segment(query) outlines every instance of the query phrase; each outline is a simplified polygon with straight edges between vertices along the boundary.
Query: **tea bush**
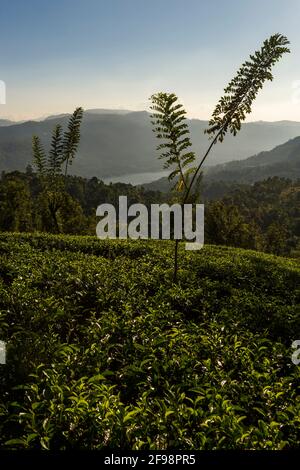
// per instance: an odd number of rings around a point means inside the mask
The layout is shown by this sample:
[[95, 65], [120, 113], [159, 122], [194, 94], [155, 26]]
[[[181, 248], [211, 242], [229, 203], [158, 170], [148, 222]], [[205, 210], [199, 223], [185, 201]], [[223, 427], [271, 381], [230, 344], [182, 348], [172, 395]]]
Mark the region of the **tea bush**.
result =
[[152, 241], [101, 241], [92, 237], [59, 236], [1, 233], [0, 238], [0, 339], [7, 343], [7, 364], [0, 367], [0, 447], [6, 449], [96, 449], [111, 448], [134, 449], [277, 449], [298, 447], [300, 440], [300, 368], [291, 362], [291, 344], [300, 334], [299, 288], [300, 270], [295, 261], [255, 252], [232, 248], [209, 246], [196, 253], [182, 252], [178, 284], [172, 284], [172, 242]]

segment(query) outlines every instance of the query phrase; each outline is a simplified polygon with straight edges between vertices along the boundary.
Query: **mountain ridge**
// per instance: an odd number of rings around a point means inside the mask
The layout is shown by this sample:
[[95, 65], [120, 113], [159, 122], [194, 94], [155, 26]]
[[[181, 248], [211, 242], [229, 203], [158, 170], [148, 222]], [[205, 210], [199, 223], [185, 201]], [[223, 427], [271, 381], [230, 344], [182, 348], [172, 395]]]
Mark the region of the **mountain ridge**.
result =
[[[69, 173], [86, 177], [95, 176], [99, 178], [116, 177], [132, 173], [156, 172], [162, 169], [162, 162], [158, 160], [156, 151], [157, 141], [152, 131], [148, 111], [137, 111], [96, 109], [85, 111], [82, 125], [81, 140], [78, 154]], [[258, 153], [262, 150], [267, 151], [283, 142], [300, 135], [300, 124], [294, 121], [288, 122], [257, 122], [245, 123], [237, 137], [228, 136], [222, 144], [214, 148], [208, 164], [214, 165], [246, 158]], [[17, 170], [24, 171], [26, 167], [32, 160], [31, 142], [33, 133], [39, 135], [48, 149], [53, 126], [59, 123], [66, 127], [69, 114], [58, 116], [51, 116], [40, 121], [31, 120], [4, 126], [0, 126], [0, 170], [10, 171]], [[189, 119], [188, 123], [191, 131], [191, 139], [194, 143], [193, 149], [198, 156], [202, 155], [208, 144], [208, 138], [203, 132], [207, 125], [207, 121], [195, 119]]]

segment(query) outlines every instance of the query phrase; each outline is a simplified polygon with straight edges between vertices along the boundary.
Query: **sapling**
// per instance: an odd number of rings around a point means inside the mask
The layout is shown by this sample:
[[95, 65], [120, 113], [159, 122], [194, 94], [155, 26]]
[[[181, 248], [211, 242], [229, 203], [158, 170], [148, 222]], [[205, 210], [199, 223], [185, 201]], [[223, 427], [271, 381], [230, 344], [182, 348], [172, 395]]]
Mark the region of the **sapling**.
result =
[[[77, 151], [80, 139], [80, 127], [83, 116], [83, 109], [79, 106], [72, 114], [69, 119], [68, 128], [64, 133], [61, 124], [55, 126], [52, 133], [50, 150], [47, 156], [39, 136], [33, 136], [32, 144], [33, 154], [33, 162], [40, 180], [44, 195], [46, 199], [49, 212], [51, 216], [54, 228], [56, 232], [60, 231], [57, 215], [65, 200], [64, 187], [66, 185], [68, 168], [75, 156]], [[63, 165], [65, 167], [63, 179], [62, 172]]]
[[[165, 160], [164, 167], [172, 170], [169, 176], [169, 180], [176, 178], [175, 188], [180, 196], [181, 203], [185, 204], [192, 200], [198, 187], [197, 181], [201, 175], [203, 165], [215, 144], [222, 143], [228, 132], [236, 136], [247, 115], [251, 113], [252, 105], [259, 91], [263, 86], [265, 82], [273, 80], [272, 69], [276, 62], [286, 53], [291, 52], [287, 46], [289, 42], [285, 36], [277, 33], [265, 40], [260, 50], [256, 51], [240, 68], [224, 90], [224, 94], [218, 102], [208, 123], [208, 127], [205, 131], [209, 136], [211, 141], [207, 150], [202, 157], [197, 167], [191, 166], [195, 160], [195, 153], [191, 151], [191, 145], [188, 126], [186, 122], [186, 112], [174, 93], [159, 93], [152, 95], [151, 100], [152, 104], [151, 108], [152, 112], [151, 116], [153, 128], [157, 138], [164, 141], [156, 148], [161, 152], [160, 157]], [[177, 283], [178, 261], [178, 240], [175, 240], [174, 269], [173, 280]]]

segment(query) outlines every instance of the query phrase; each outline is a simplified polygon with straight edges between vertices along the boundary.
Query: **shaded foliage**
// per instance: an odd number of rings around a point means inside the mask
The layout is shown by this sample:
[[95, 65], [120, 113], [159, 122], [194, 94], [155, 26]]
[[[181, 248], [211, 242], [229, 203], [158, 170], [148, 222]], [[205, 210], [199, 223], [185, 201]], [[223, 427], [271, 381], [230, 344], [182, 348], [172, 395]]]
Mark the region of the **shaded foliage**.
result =
[[207, 247], [198, 254], [182, 253], [184, 262], [179, 270], [179, 285], [172, 284], [172, 251], [170, 242], [100, 241], [93, 237], [0, 234], [0, 338], [7, 342], [7, 366], [1, 366], [0, 385], [0, 447], [14, 449], [100, 449], [107, 448], [140, 449], [277, 449], [298, 447], [300, 439], [299, 428], [299, 368], [291, 363], [291, 342], [300, 326], [299, 309], [299, 269], [295, 262], [269, 255], [222, 247]]

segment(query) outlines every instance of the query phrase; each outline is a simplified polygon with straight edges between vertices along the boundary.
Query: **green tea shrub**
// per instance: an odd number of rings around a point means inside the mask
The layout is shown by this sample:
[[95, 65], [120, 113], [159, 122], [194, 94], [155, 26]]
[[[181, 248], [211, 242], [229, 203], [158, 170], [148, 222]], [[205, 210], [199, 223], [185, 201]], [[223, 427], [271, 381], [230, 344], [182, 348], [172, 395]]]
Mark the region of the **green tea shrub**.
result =
[[7, 364], [0, 367], [0, 447], [6, 449], [102, 449], [107, 448], [138, 449], [269, 449], [296, 448], [300, 441], [300, 368], [291, 362], [291, 344], [300, 330], [299, 303], [299, 267], [294, 260], [233, 248], [207, 246], [198, 253], [186, 253], [182, 247], [182, 264], [178, 272], [178, 284], [173, 284], [172, 243], [157, 241], [101, 241], [92, 237], [15, 234], [1, 233], [0, 238], [0, 339], [7, 344]]

